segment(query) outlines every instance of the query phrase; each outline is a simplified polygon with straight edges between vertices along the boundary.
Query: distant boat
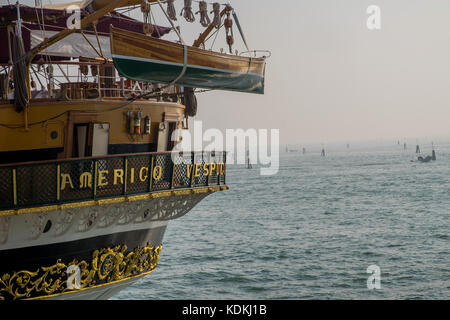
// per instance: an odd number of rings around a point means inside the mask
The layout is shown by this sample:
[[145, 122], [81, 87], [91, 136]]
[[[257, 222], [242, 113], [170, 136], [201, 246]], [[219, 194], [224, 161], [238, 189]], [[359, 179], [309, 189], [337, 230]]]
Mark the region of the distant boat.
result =
[[288, 153], [292, 152], [296, 152], [300, 151], [298, 149], [290, 148], [290, 146], [288, 145], [286, 145], [286, 152]]
[[[436, 159], [436, 153], [434, 149], [434, 145], [432, 142], [432, 152], [431, 156], [429, 155], [425, 156], [427, 157], [419, 156], [418, 155], [417, 161], [422, 163], [426, 163], [431, 161], [435, 161]], [[416, 153], [418, 152], [420, 153], [419, 145], [417, 145], [416, 148]]]
[[418, 161], [423, 163], [430, 162], [432, 160], [432, 156], [428, 156], [430, 155], [426, 156], [425, 158], [421, 156], [418, 157]]

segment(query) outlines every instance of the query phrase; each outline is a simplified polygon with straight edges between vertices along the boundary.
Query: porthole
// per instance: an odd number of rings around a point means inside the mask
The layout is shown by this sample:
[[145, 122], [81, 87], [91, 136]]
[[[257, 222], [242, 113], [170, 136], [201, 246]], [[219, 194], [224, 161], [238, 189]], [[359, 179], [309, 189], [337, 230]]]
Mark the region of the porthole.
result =
[[45, 233], [47, 233], [50, 229], [52, 225], [52, 224], [51, 220], [48, 220], [42, 232]]

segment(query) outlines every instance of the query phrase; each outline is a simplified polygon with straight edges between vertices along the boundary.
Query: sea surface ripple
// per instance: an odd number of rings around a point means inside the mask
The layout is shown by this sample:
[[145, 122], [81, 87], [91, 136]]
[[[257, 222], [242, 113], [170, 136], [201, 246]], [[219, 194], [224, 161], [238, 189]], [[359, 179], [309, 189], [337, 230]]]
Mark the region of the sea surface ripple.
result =
[[[442, 145], [437, 151], [438, 161], [427, 163], [411, 162], [415, 155], [398, 147], [360, 151], [344, 150], [329, 153], [326, 157], [320, 157], [318, 152], [309, 154], [293, 153], [281, 153], [279, 174], [263, 177], [256, 165], [251, 170], [242, 165], [232, 165], [227, 167], [227, 183], [231, 189], [210, 195], [185, 216], [169, 223], [165, 236], [158, 266], [155, 271], [116, 295], [113, 299], [438, 299], [450, 299], [450, 145]], [[370, 275], [366, 271], [370, 265], [378, 265], [381, 271], [381, 290], [368, 290], [366, 281]]]

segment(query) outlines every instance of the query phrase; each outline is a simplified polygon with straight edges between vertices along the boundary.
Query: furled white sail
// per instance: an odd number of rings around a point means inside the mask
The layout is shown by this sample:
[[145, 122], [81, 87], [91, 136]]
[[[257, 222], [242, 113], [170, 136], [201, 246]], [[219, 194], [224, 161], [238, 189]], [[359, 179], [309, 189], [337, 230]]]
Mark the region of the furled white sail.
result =
[[[110, 48], [110, 42], [109, 37], [101, 36], [98, 37], [101, 47], [101, 51], [99, 50], [97, 39], [95, 35], [85, 34], [88, 39], [90, 44], [85, 39], [81, 33], [74, 33], [54, 44], [40, 53], [45, 55], [77, 58], [81, 56], [83, 57], [94, 58], [99, 57], [100, 53], [102, 53], [104, 57], [109, 59], [112, 58]], [[30, 32], [31, 44], [32, 47], [36, 46], [42, 42], [46, 36], [49, 38], [58, 32], [55, 31], [47, 31], [33, 30]]]

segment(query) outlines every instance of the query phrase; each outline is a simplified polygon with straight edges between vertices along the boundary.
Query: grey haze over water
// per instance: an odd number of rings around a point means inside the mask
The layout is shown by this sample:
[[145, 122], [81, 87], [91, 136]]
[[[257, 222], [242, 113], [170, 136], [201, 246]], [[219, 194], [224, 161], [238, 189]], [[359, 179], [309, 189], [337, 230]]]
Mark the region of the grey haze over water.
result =
[[[197, 120], [203, 120], [206, 128], [217, 128], [224, 131], [228, 128], [279, 128], [281, 143], [295, 143], [300, 136], [303, 141], [315, 143], [344, 140], [435, 135], [450, 135], [448, 123], [450, 94], [449, 86], [450, 64], [449, 18], [450, 4], [449, 0], [347, 0], [343, 1], [325, 0], [282, 1], [263, 0], [232, 0], [231, 4], [237, 13], [250, 49], [266, 49], [271, 51], [271, 57], [267, 60], [264, 95], [252, 95], [234, 92], [214, 91], [197, 95], [199, 106]], [[191, 24], [180, 17], [175, 24], [180, 26], [183, 38], [190, 45], [203, 30], [198, 20]], [[374, 31], [367, 28], [367, 8], [372, 5], [380, 6], [381, 13], [381, 29]], [[171, 26], [156, 4], [153, 12], [156, 23], [165, 26]], [[225, 32], [221, 31], [213, 47], [214, 51], [226, 50]], [[234, 27], [235, 41], [234, 48], [241, 52], [247, 50]], [[42, 0], [44, 4], [68, 3], [70, 0]], [[175, 4], [177, 14], [181, 12], [185, 1], [177, 0]], [[137, 8], [130, 15], [135, 18], [142, 20], [141, 10]], [[164, 39], [175, 41], [179, 40], [175, 32], [171, 32]], [[35, 5], [35, 0], [20, 0], [20, 4]], [[198, 3], [193, 1], [193, 9], [197, 10]], [[211, 47], [214, 37], [207, 44], [207, 49]], [[0, 0], [0, 4], [7, 4], [8, 0]]]
[[[116, 295], [114, 299], [450, 299], [450, 239], [449, 230], [450, 144], [442, 143], [436, 146], [438, 161], [424, 164], [410, 161], [416, 157], [412, 144], [406, 152], [401, 144], [393, 143], [367, 148], [355, 146], [336, 148], [323, 158], [316, 152], [304, 155], [300, 153], [280, 153], [280, 172], [274, 176], [260, 176], [257, 168], [250, 170], [238, 165], [228, 167], [227, 180], [230, 190], [210, 195], [184, 217], [169, 223], [157, 270]], [[381, 268], [381, 290], [367, 289], [367, 267], [375, 264]], [[431, 153], [431, 146], [421, 145], [424, 155]]]

